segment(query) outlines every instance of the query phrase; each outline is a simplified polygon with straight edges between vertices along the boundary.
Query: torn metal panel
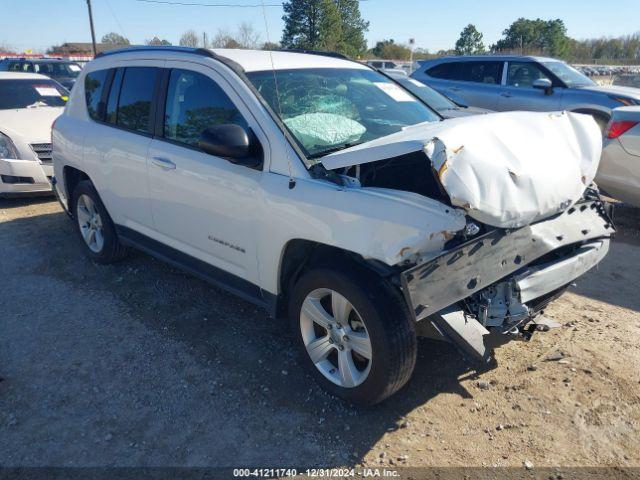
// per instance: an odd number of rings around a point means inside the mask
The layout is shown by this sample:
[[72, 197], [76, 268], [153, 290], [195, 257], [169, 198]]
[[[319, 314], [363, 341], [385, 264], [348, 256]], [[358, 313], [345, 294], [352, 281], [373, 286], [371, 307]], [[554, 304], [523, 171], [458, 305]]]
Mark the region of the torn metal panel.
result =
[[394, 134], [328, 155], [321, 160], [326, 169], [340, 168], [388, 159], [418, 151], [426, 152], [425, 161], [430, 161], [453, 205], [464, 208], [472, 218], [488, 225], [504, 228], [517, 228], [554, 215], [566, 209], [580, 199], [586, 187], [592, 182], [598, 167], [602, 146], [601, 132], [592, 118], [586, 115], [563, 112], [504, 112], [412, 126]]
[[402, 275], [403, 288], [409, 304], [418, 320], [435, 313], [487, 287], [524, 267], [544, 255], [564, 246], [610, 237], [614, 229], [600, 201], [588, 201], [572, 207], [562, 214], [548, 220], [514, 230], [496, 229], [440, 256], [406, 271]]
[[535, 299], [566, 285], [585, 273], [599, 263], [607, 253], [609, 249], [610, 239], [604, 239], [595, 242], [586, 244], [580, 247], [575, 254], [562, 260], [537, 266], [520, 275], [515, 277], [516, 285], [520, 292], [520, 301], [525, 303]]
[[447, 339], [459, 347], [464, 355], [473, 361], [486, 362], [490, 359], [491, 349], [486, 340], [491, 333], [475, 319], [466, 315], [463, 311], [453, 309], [442, 313], [433, 317], [432, 322]]

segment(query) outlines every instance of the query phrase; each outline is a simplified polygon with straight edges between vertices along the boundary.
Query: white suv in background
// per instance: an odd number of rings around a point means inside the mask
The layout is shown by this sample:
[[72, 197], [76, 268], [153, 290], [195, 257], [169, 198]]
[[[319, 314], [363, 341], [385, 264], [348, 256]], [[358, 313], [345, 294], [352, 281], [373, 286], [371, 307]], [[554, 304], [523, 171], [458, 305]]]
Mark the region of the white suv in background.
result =
[[305, 53], [234, 50], [201, 50], [172, 47], [141, 47], [103, 53], [85, 67], [53, 132], [55, 189], [74, 221], [88, 256], [99, 264], [119, 260], [133, 246], [185, 269], [266, 308], [276, 318], [288, 317], [304, 364], [327, 390], [356, 403], [377, 403], [400, 389], [410, 377], [416, 361], [417, 332], [454, 342], [467, 357], [482, 362], [490, 361], [492, 345], [516, 337], [530, 337], [540, 310], [606, 254], [613, 228], [592, 182], [601, 152], [601, 135], [592, 117], [576, 114], [501, 113], [443, 121], [438, 115], [406, 90], [370, 67], [336, 56]]
[[37, 74], [0, 72], [0, 197], [28, 194], [51, 193], [51, 178], [53, 174], [51, 151], [51, 127], [55, 119], [62, 113], [68, 93], [61, 85], [45, 76]]

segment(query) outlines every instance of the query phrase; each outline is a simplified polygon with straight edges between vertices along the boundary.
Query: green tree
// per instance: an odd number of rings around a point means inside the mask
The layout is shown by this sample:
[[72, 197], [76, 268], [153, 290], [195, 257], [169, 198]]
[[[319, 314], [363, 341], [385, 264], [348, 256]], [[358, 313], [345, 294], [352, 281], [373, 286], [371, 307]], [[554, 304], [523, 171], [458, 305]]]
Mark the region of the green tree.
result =
[[261, 48], [264, 50], [277, 50], [281, 49], [281, 47], [280, 43], [272, 42], [265, 42], [262, 46]]
[[282, 38], [282, 47], [292, 49], [330, 50], [354, 56], [361, 54], [366, 48], [364, 33], [368, 28], [368, 23], [363, 20], [360, 13], [358, 0], [288, 0], [283, 5], [285, 26]]
[[469, 24], [464, 28], [460, 34], [460, 36], [455, 45], [455, 51], [457, 55], [464, 55], [481, 54], [485, 52], [485, 47], [483, 41], [483, 35], [476, 28], [474, 24]]
[[102, 43], [112, 45], [130, 45], [130, 41], [125, 37], [119, 34], [114, 32], [109, 33], [104, 35], [101, 40]]
[[374, 47], [370, 50], [370, 54], [378, 58], [386, 59], [407, 60], [410, 58], [411, 52], [410, 48], [405, 45], [395, 43], [393, 39], [378, 41]]
[[494, 50], [503, 51], [514, 51], [520, 53], [542, 53], [557, 57], [563, 57], [569, 53], [570, 43], [570, 39], [566, 34], [567, 30], [564, 22], [560, 19], [546, 21], [541, 19], [531, 20], [523, 18], [519, 18], [503, 31], [503, 38], [499, 40], [493, 48]]
[[155, 46], [168, 46], [173, 45], [168, 40], [164, 39], [160, 39], [159, 37], [155, 36], [151, 39], [144, 40], [146, 45]]
[[367, 45], [364, 35], [369, 28], [369, 22], [364, 20], [361, 15], [359, 0], [335, 0], [339, 14], [341, 18], [341, 53], [354, 57], [358, 57], [366, 51]]

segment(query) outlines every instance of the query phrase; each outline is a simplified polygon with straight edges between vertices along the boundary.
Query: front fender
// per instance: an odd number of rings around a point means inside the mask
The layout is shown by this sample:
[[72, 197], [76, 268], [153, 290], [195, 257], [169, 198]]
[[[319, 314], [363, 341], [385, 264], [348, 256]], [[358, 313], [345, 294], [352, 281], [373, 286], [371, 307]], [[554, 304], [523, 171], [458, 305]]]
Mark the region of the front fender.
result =
[[345, 188], [320, 180], [297, 179], [295, 188], [288, 189], [288, 177], [270, 174], [264, 177], [263, 185], [264, 199], [262, 207], [266, 210], [259, 228], [259, 238], [263, 239], [258, 248], [261, 287], [272, 293], [278, 294], [278, 271], [284, 247], [292, 240], [306, 240], [335, 247], [358, 254], [366, 259], [374, 259], [391, 266], [399, 264], [414, 262], [422, 255], [441, 252], [446, 242], [466, 226], [466, 218], [463, 212], [431, 199], [412, 193], [386, 189], [370, 188]]

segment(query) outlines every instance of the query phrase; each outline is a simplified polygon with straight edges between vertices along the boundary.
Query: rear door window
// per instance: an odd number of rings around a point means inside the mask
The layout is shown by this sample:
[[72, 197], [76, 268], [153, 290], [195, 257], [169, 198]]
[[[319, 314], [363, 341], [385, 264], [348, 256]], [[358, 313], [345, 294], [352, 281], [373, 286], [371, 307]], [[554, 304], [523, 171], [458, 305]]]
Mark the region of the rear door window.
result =
[[154, 89], [158, 73], [158, 68], [152, 67], [127, 67], [124, 72], [118, 103], [117, 112], [116, 125], [123, 128], [134, 131], [147, 133], [151, 133], [150, 122], [150, 118]]
[[481, 61], [477, 61], [473, 62], [468, 62], [464, 64], [464, 70], [463, 74], [464, 80], [476, 83], [493, 84], [500, 84], [502, 79], [502, 71], [504, 63], [503, 62]]
[[490, 84], [500, 84], [502, 77], [503, 62], [495, 61], [470, 61], [466, 62], [450, 62], [437, 65], [427, 70], [427, 74], [433, 77], [451, 80]]

